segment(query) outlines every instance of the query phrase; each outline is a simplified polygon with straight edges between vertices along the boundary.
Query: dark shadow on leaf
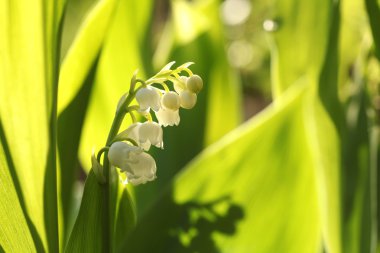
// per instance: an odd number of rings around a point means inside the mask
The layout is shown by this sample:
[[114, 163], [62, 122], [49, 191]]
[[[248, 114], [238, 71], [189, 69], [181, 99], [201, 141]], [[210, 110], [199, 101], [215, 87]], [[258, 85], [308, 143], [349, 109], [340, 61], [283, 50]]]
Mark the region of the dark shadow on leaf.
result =
[[71, 211], [73, 202], [73, 188], [76, 177], [77, 178], [80, 171], [80, 167], [77, 155], [79, 147], [79, 143], [86, 112], [88, 107], [89, 100], [99, 59], [99, 54], [93, 64], [81, 88], [75, 97], [63, 112], [59, 115], [57, 125], [57, 140], [61, 173], [61, 194], [63, 214], [63, 223], [64, 243], [65, 243], [70, 232], [71, 224], [69, 224], [72, 218], [70, 215], [72, 215]]
[[178, 253], [216, 253], [221, 252], [213, 238], [213, 234], [219, 234], [225, 236], [233, 236], [236, 232], [237, 225], [244, 217], [244, 212], [242, 208], [231, 200], [229, 196], [225, 196], [206, 202], [190, 201], [183, 203], [175, 203], [172, 192], [167, 193], [159, 201], [155, 203], [147, 214], [138, 220], [136, 228], [127, 238], [118, 252], [135, 252]]

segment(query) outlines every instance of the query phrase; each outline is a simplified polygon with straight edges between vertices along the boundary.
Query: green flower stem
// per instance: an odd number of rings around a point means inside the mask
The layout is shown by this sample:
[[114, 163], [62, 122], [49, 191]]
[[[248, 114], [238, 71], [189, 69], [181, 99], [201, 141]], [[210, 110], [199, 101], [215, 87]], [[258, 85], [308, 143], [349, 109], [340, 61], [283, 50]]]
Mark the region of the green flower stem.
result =
[[[113, 252], [111, 235], [112, 233], [111, 228], [112, 228], [110, 223], [113, 222], [110, 215], [111, 214], [110, 210], [113, 203], [111, 203], [112, 186], [110, 183], [110, 174], [111, 174], [109, 161], [108, 158], [108, 150], [105, 150], [103, 160], [103, 171], [105, 179], [105, 184], [103, 184], [104, 189], [103, 194], [103, 202], [105, 205], [105, 215], [103, 219], [103, 252]], [[127, 107], [132, 101], [135, 96], [134, 85], [131, 85], [131, 89], [128, 95], [122, 104], [118, 108], [110, 130], [105, 146], [108, 147], [112, 144], [113, 139], [117, 136], [121, 125], [125, 116], [128, 112]]]
[[128, 111], [127, 108], [128, 106], [132, 101], [135, 95], [134, 91], [133, 93], [129, 93], [127, 97], [123, 103], [119, 108], [117, 111], [110, 130], [109, 134], [107, 139], [106, 146], [109, 146], [112, 142], [112, 141], [119, 131], [121, 125], [125, 116]]
[[109, 150], [109, 147], [102, 147], [104, 148], [100, 149], [97, 155], [97, 160], [100, 164], [101, 158], [101, 156], [104, 152]]

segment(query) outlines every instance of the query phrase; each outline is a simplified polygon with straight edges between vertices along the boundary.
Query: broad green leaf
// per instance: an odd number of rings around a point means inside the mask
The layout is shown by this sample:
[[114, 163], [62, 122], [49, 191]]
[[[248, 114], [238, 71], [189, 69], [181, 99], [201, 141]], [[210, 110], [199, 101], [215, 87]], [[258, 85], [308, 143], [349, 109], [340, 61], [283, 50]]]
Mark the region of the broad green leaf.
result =
[[341, 164], [341, 151], [339, 135], [336, 127], [318, 98], [314, 95], [307, 100], [311, 101], [310, 109], [305, 111], [306, 127], [308, 130], [308, 138], [310, 143], [311, 153], [313, 159], [310, 165], [313, 165], [313, 169], [316, 177], [318, 197], [318, 204], [320, 213], [321, 227], [324, 247], [328, 253], [342, 253], [341, 208], [340, 204], [341, 198], [340, 192], [341, 186], [340, 182], [341, 174], [340, 168]]
[[[20, 252], [32, 252], [37, 251], [37, 248], [43, 245], [37, 245], [38, 241], [34, 242], [31, 233], [33, 225], [30, 221], [28, 222], [27, 214], [25, 209], [24, 202], [22, 199], [20, 186], [15, 173], [12, 158], [10, 155], [3, 131], [0, 120], [0, 195], [2, 199], [0, 203], [0, 252], [9, 252], [13, 251]], [[36, 234], [36, 239], [38, 238], [38, 234]]]
[[[13, 180], [18, 180], [20, 188], [16, 190], [27, 217], [29, 226], [36, 228], [31, 232], [35, 238], [35, 243], [38, 251], [44, 251], [58, 252], [58, 221], [56, 181], [55, 138], [57, 75], [59, 52], [60, 24], [64, 1], [52, 1], [47, 3], [36, 0], [27, 2], [19, 0], [14, 1], [1, 1], [0, 6], [0, 64], [0, 115], [3, 124], [4, 138], [8, 144], [10, 157], [12, 157], [15, 171]], [[15, 220], [2, 220], [1, 227], [18, 226]]]
[[57, 131], [58, 139], [58, 148], [60, 172], [60, 181], [59, 194], [61, 197], [62, 212], [61, 229], [61, 233], [63, 244], [65, 243], [68, 236], [74, 223], [76, 214], [73, 210], [74, 202], [73, 193], [74, 195], [74, 187], [79, 168], [78, 153], [80, 136], [84, 119], [88, 104], [89, 97], [94, 79], [97, 64], [98, 60], [95, 60], [94, 65], [88, 75], [77, 95], [72, 101], [61, 113], [58, 118], [58, 127]]
[[[89, 99], [95, 79], [99, 60], [104, 42], [109, 34], [109, 30], [112, 24], [117, 24], [119, 21], [113, 21], [115, 13], [119, 13], [126, 10], [125, 6], [119, 6], [118, 1], [109, 0], [111, 1], [99, 1], [90, 11], [82, 26], [63, 63], [60, 82], [60, 102], [59, 109], [61, 112], [59, 119], [59, 146], [62, 175], [61, 189], [64, 220], [64, 233], [70, 232], [70, 219], [72, 195], [72, 188], [75, 178], [75, 173], [78, 165], [77, 158], [79, 142], [84, 120], [86, 117], [88, 110], [94, 110], [88, 107]], [[86, 136], [87, 140], [84, 142], [93, 148], [97, 143], [103, 143], [105, 139], [90, 137]], [[128, 89], [122, 83], [123, 90], [117, 94], [113, 93], [115, 101]], [[90, 154], [92, 150], [89, 150], [84, 159], [87, 171], [89, 169], [88, 164]], [[104, 123], [100, 132], [107, 134], [109, 125]], [[103, 111], [97, 114], [97, 119], [103, 117]], [[108, 118], [113, 116], [114, 111], [110, 110]], [[146, 7], [142, 1], [138, 7]], [[117, 106], [110, 101], [109, 106]], [[140, 16], [145, 16], [148, 14], [140, 13]], [[96, 132], [98, 132], [96, 124], [94, 126]], [[122, 25], [119, 25], [120, 29], [124, 29]], [[101, 97], [104, 94], [97, 94]], [[125, 59], [129, 59], [126, 54]], [[110, 76], [114, 75], [111, 71]], [[117, 55], [117, 51], [113, 51]]]
[[205, 144], [209, 145], [237, 126], [241, 122], [240, 91], [240, 83], [237, 76], [229, 66], [225, 52], [225, 46], [223, 28], [220, 18], [219, 7], [219, 1], [210, 1], [206, 2], [200, 1], [189, 2], [180, 0], [172, 0], [173, 15], [174, 39], [175, 45], [173, 58], [187, 58], [187, 61], [191, 61], [195, 62], [194, 68], [204, 77], [205, 89], [202, 96], [206, 96], [207, 100], [205, 104], [199, 106], [206, 106], [206, 117], [204, 139]]
[[272, 44], [272, 90], [275, 97], [279, 95], [303, 75], [309, 77], [312, 84], [316, 77], [317, 78], [324, 60], [328, 38], [332, 1], [328, 0], [316, 1], [282, 0], [277, 0], [273, 6], [273, 13], [267, 21], [274, 22], [275, 29], [272, 32], [274, 40]]
[[221, 22], [219, 18], [219, 1], [172, 1], [172, 16], [167, 23], [154, 57], [154, 66], [158, 70], [168, 62], [175, 60], [178, 65], [189, 61], [196, 63], [190, 67], [193, 72], [201, 76], [204, 82], [203, 90], [198, 94], [197, 103], [192, 110], [180, 110], [181, 121], [178, 127], [169, 127], [164, 129], [164, 140], [165, 146], [164, 150], [153, 151], [157, 161], [158, 171], [158, 180], [142, 188], [136, 188], [136, 194], [137, 208], [140, 214], [144, 213], [157, 196], [157, 192], [161, 192], [171, 179], [177, 173], [206, 146], [216, 141], [226, 133], [235, 128], [241, 121], [241, 104], [240, 83], [236, 74], [232, 70], [228, 64], [224, 49], [224, 36]]
[[379, 60], [380, 58], [380, 30], [379, 32], [378, 28], [380, 25], [380, 9], [379, 2], [375, 0], [365, 0], [365, 4], [368, 16], [374, 42], [376, 50], [376, 55]]
[[[146, 215], [139, 218], [136, 229], [125, 242], [124, 249], [134, 252], [219, 252], [320, 252], [322, 246], [320, 212], [317, 187], [317, 176], [326, 170], [336, 165], [336, 132], [325, 112], [312, 113], [319, 104], [319, 110], [324, 110], [314, 93], [299, 83], [286, 92], [276, 103], [256, 117], [230, 133], [200, 154], [174, 181], [173, 185], [167, 188], [165, 194], [160, 198]], [[324, 149], [326, 142], [320, 143], [310, 130], [310, 123], [315, 128], [320, 127], [315, 122], [309, 123], [310, 116], [323, 123], [325, 138], [335, 143], [330, 148]], [[148, 237], [150, 243], [145, 243]]]
[[339, 61], [339, 92], [340, 98], [346, 99], [347, 95], [347, 85], [350, 81], [350, 75], [347, 75], [352, 67], [361, 51], [363, 51], [363, 45], [366, 45], [365, 41], [368, 40], [368, 33], [369, 33], [367, 21], [365, 18], [365, 8], [363, 0], [354, 0], [350, 1], [341, 1], [341, 24], [339, 34], [339, 55], [338, 53]]
[[[370, 133], [369, 120], [367, 115], [368, 107], [367, 97], [362, 87], [356, 95], [352, 97], [348, 107], [349, 112], [349, 121], [347, 135], [344, 143], [346, 148], [344, 154], [345, 161], [342, 172], [342, 179], [344, 192], [343, 197], [344, 203], [343, 216], [344, 223], [343, 238], [345, 243], [343, 252], [351, 253], [370, 252], [376, 234], [375, 215], [375, 211], [372, 207], [377, 204], [372, 195], [375, 193], [371, 192], [374, 182], [370, 179], [374, 177], [372, 165], [377, 150], [370, 150]], [[370, 155], [370, 151], [375, 153]]]
[[370, 174], [371, 176], [370, 181], [372, 185], [371, 190], [371, 199], [372, 203], [371, 208], [373, 212], [372, 213], [373, 220], [377, 220], [376, 224], [372, 224], [372, 241], [371, 248], [372, 252], [380, 252], [380, 245], [379, 236], [376, 232], [380, 226], [378, 203], [380, 203], [380, 195], [378, 194], [379, 188], [378, 182], [380, 182], [380, 175], [378, 171], [380, 152], [379, 148], [380, 132], [380, 127], [374, 127], [371, 132], [370, 138], [370, 155], [371, 153], [370, 162], [371, 170]]
[[[368, 25], [366, 24], [363, 1], [354, 1], [347, 3], [343, 2], [342, 23], [342, 36], [347, 35], [340, 40], [350, 39], [346, 42], [349, 46], [340, 48], [340, 54], [345, 55], [343, 59], [351, 58], [351, 62], [343, 62], [355, 69], [355, 74], [351, 77], [347, 78], [351, 90], [354, 90], [346, 103], [346, 126], [341, 129], [343, 158], [342, 169], [343, 208], [342, 213], [343, 221], [343, 240], [344, 252], [374, 252], [375, 248], [377, 231], [375, 206], [378, 204], [375, 198], [376, 184], [373, 180], [375, 173], [373, 168], [377, 162], [377, 148], [373, 144], [373, 139], [376, 139], [375, 128], [369, 114], [373, 109], [370, 105], [370, 98], [371, 94], [366, 94], [370, 87], [366, 88], [364, 84], [370, 84], [366, 72], [369, 72], [369, 62], [368, 55], [371, 50], [368, 38]], [[336, 81], [330, 79], [334, 76], [330, 73], [326, 73], [326, 78], [322, 82], [327, 83], [327, 87]], [[355, 10], [357, 17], [356, 19], [362, 17], [361, 22], [352, 22], [352, 10]], [[332, 113], [337, 113], [336, 106], [329, 106]], [[337, 57], [336, 53], [331, 53], [327, 54], [331, 57]], [[352, 34], [356, 29], [356, 36], [349, 37], [348, 34]], [[334, 62], [331, 58], [326, 62]], [[327, 65], [326, 68], [331, 69], [332, 66]]]
[[99, 54], [110, 24], [112, 20], [112, 16], [118, 2], [117, 0], [99, 0], [96, 5], [92, 8], [87, 17], [84, 21], [81, 28], [78, 33], [64, 60], [61, 68], [58, 95], [59, 93], [58, 113], [62, 112], [68, 105], [79, 91]]
[[[97, 71], [91, 94], [89, 105], [83, 127], [83, 132], [81, 139], [79, 154], [80, 160], [86, 170], [90, 168], [89, 159], [94, 147], [98, 150], [104, 145], [114, 116], [119, 98], [128, 91], [130, 80], [135, 70], [140, 67], [139, 76], [144, 76], [144, 72], [141, 68], [143, 66], [142, 55], [140, 48], [143, 42], [148, 17], [151, 10], [151, 1], [131, 1], [121, 0], [115, 12], [102, 48]], [[145, 8], [138, 13], [142, 5]], [[138, 24], [136, 20], [140, 20]]]
[[[362, 82], [364, 77], [359, 75], [364, 72], [358, 63], [355, 64], [356, 74], [355, 78], [350, 85], [355, 87], [356, 92], [351, 97], [345, 110], [346, 116], [338, 97], [338, 58], [339, 53], [346, 54], [345, 48], [339, 49], [339, 35], [344, 34], [344, 30], [340, 32], [341, 17], [339, 9], [340, 6], [339, 1], [332, 6], [332, 18], [330, 24], [329, 40], [324, 63], [320, 76], [319, 85], [319, 94], [324, 106], [334, 123], [339, 132], [341, 158], [339, 175], [341, 184], [340, 191], [341, 207], [336, 206], [337, 200], [331, 198], [326, 207], [329, 211], [333, 208], [341, 212], [340, 217], [329, 214], [332, 221], [340, 220], [342, 235], [338, 236], [339, 230], [333, 226], [331, 220], [326, 226], [329, 228], [326, 240], [331, 252], [338, 251], [338, 246], [340, 243], [342, 252], [370, 252], [371, 244], [373, 245], [374, 235], [376, 232], [374, 228], [374, 211], [372, 207], [375, 203], [371, 199], [371, 182], [369, 143], [369, 131], [370, 127], [367, 112], [369, 106]], [[357, 51], [357, 56], [356, 62], [364, 62], [367, 56]], [[343, 12], [343, 22], [348, 19], [352, 19], [351, 11], [349, 14]], [[340, 194], [337, 190], [331, 191], [330, 187], [328, 195], [332, 196]], [[350, 51], [354, 49], [355, 42], [351, 41]], [[367, 52], [364, 48], [362, 43], [361, 52]], [[360, 11], [360, 5], [355, 9]], [[338, 244], [339, 240], [343, 241]], [[339, 64], [347, 64], [343, 62]]]
[[[90, 172], [86, 180], [83, 196], [79, 213], [72, 231], [67, 246], [66, 244], [65, 252], [108, 252], [108, 248], [105, 248], [105, 240], [102, 238], [104, 229], [103, 223], [108, 221], [106, 209], [107, 208], [107, 204], [105, 200], [105, 195], [107, 194], [106, 185], [100, 185], [95, 177], [94, 173]], [[108, 233], [109, 231], [104, 232]]]
[[[89, 169], [89, 162], [93, 147], [101, 148], [105, 141], [115, 112], [118, 100], [129, 88], [129, 82], [135, 69], [142, 66], [140, 48], [140, 43], [144, 38], [145, 27], [147, 23], [146, 21], [149, 17], [151, 3], [147, 1], [143, 2], [123, 1], [119, 3], [117, 8], [114, 13], [102, 47], [93, 86], [91, 89], [91, 95], [83, 127], [83, 134], [81, 138], [80, 157], [85, 169]], [[134, 213], [131, 200], [123, 186], [118, 185], [118, 188], [111, 187], [111, 193], [109, 203], [109, 214], [104, 214], [102, 219], [95, 219], [94, 216], [87, 217], [83, 214], [89, 205], [99, 209], [99, 213], [105, 211], [98, 206], [105, 205], [105, 201], [98, 200], [93, 203], [87, 202], [91, 191], [85, 191], [83, 195], [83, 202], [66, 250], [70, 252], [75, 249], [93, 249], [92, 247], [82, 243], [82, 241], [78, 240], [76, 234], [86, 227], [92, 222], [97, 222], [93, 226], [102, 227], [101, 231], [97, 231], [93, 234], [89, 234], [90, 238], [102, 238], [103, 242], [110, 241], [109, 247], [105, 244], [97, 245], [94, 250], [102, 250], [102, 247], [107, 247], [106, 251], [112, 251], [117, 248], [123, 238], [121, 235], [127, 233], [134, 223]], [[91, 172], [86, 184], [88, 188], [96, 188], [90, 180], [95, 180]], [[101, 223], [108, 222], [112, 228], [105, 234], [104, 230], [108, 230]], [[137, 12], [141, 7], [145, 7], [144, 11]], [[139, 20], [138, 24], [134, 25], [135, 20]]]
[[[372, 212], [371, 216], [373, 220], [377, 220], [377, 227], [373, 226], [372, 231], [372, 245], [371, 249], [373, 252], [375, 247], [377, 252], [380, 252], [380, 236], [379, 232], [380, 222], [380, 213], [379, 209], [380, 197], [380, 189], [379, 184], [380, 180], [378, 175], [380, 174], [378, 168], [379, 152], [378, 131], [377, 127], [373, 127], [371, 137], [376, 137], [370, 139], [371, 146], [370, 151], [370, 163], [371, 169], [370, 174], [370, 180], [369, 180], [372, 185], [370, 192], [371, 198], [371, 207]], [[365, 5], [368, 17], [375, 49], [375, 53], [376, 57], [380, 60], [380, 33], [378, 29], [380, 22], [380, 9], [379, 2], [375, 0], [365, 0]], [[377, 175], [377, 180], [374, 180], [374, 175]], [[377, 199], [373, 197], [377, 195]], [[373, 214], [377, 212], [377, 216]], [[377, 238], [373, 238], [377, 235]], [[376, 246], [373, 245], [377, 244]], [[374, 141], [377, 140], [377, 142]]]
[[108, 184], [99, 184], [95, 175], [91, 170], [86, 180], [83, 196], [79, 213], [64, 252], [114, 252], [114, 250], [124, 239], [122, 235], [127, 234], [134, 225], [135, 221], [134, 213], [129, 194], [123, 184], [119, 181], [117, 173], [114, 169], [112, 174], [114, 178], [110, 188]]
[[[60, 161], [60, 191], [62, 210], [61, 240], [65, 243], [75, 217], [72, 217], [73, 189], [76, 174], [79, 164], [77, 159], [79, 142], [83, 123], [95, 74], [99, 56], [103, 42], [112, 19], [113, 14], [118, 2], [117, 0], [100, 0], [89, 11], [80, 28], [63, 62], [60, 74], [58, 112], [59, 110], [58, 127], [58, 145]], [[65, 33], [64, 36], [70, 36]]]
[[[318, 93], [312, 96], [310, 101], [319, 100], [314, 96], [318, 95], [320, 99], [309, 112], [311, 116], [309, 120], [312, 131], [309, 136], [314, 146], [322, 151], [313, 153], [314, 164], [318, 165], [315, 169], [317, 182], [319, 203], [324, 244], [327, 252], [336, 253], [342, 252], [342, 209], [340, 205], [342, 199], [341, 190], [341, 170], [343, 163], [342, 126], [344, 117], [342, 107], [338, 99], [338, 62], [337, 51], [340, 22], [339, 7], [339, 1], [313, 1], [281, 0], [276, 3], [273, 18], [278, 27], [273, 33], [274, 44], [272, 46], [272, 75], [274, 96], [277, 96], [287, 89], [293, 82], [301, 77], [307, 79], [311, 89]], [[326, 129], [330, 129], [331, 135], [326, 141]], [[316, 7], [319, 11], [315, 12]]]

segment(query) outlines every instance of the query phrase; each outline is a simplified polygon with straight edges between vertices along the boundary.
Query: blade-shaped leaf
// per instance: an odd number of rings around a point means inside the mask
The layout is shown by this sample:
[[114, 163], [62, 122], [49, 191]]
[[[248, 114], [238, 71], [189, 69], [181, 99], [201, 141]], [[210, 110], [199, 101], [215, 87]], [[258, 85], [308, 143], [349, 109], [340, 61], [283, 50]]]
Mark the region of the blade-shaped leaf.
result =
[[57, 132], [58, 136], [58, 148], [60, 172], [61, 172], [60, 181], [61, 179], [59, 193], [61, 197], [62, 213], [62, 222], [61, 231], [64, 244], [75, 221], [75, 214], [72, 209], [73, 203], [73, 187], [75, 183], [79, 168], [78, 153], [80, 136], [85, 115], [93, 82], [98, 61], [96, 60], [83, 85], [76, 96], [72, 101], [60, 114], [58, 120], [58, 128]]
[[[331, 121], [320, 112], [314, 114], [315, 120], [323, 122], [325, 137], [336, 144], [327, 149], [314, 138], [310, 139], [310, 112], [314, 111], [317, 105], [323, 110], [314, 93], [305, 90], [305, 85], [298, 84], [285, 93], [273, 106], [242, 126], [233, 131], [207, 149], [176, 178], [174, 183], [156, 203], [146, 215], [140, 218], [136, 229], [126, 241], [124, 250], [144, 252], [276, 252], [320, 252], [322, 240], [317, 185], [317, 176], [324, 171], [336, 167], [339, 155], [337, 151], [337, 134]], [[315, 164], [316, 156], [324, 162]], [[144, 243], [146, 238], [150, 238], [148, 243]], [[330, 183], [335, 183], [335, 176]]]
[[[328, 252], [337, 253], [342, 252], [342, 232], [341, 227], [342, 221], [341, 210], [341, 182], [342, 154], [343, 150], [341, 141], [343, 113], [341, 105], [338, 99], [338, 75], [337, 50], [340, 22], [339, 1], [310, 1], [306, 2], [294, 0], [280, 0], [275, 6], [273, 21], [277, 22], [278, 28], [273, 34], [274, 43], [272, 49], [272, 68], [273, 90], [274, 96], [278, 96], [283, 92], [296, 80], [302, 77], [307, 79], [309, 85], [319, 93], [320, 100], [315, 97], [310, 97], [311, 101], [319, 100], [309, 112], [311, 116], [309, 120], [311, 132], [309, 139], [318, 150], [322, 150], [321, 153], [313, 153], [318, 189], [318, 196], [323, 236], [325, 247]], [[324, 136], [326, 129], [331, 129], [332, 136], [328, 143]], [[333, 134], [335, 130], [339, 135]], [[325, 153], [323, 150], [331, 150]], [[316, 8], [321, 11], [316, 12]]]
[[[15, 171], [14, 180], [19, 182], [18, 197], [24, 207], [26, 217], [30, 218], [29, 225], [36, 228], [31, 233], [40, 239], [38, 250], [48, 250], [52, 252], [57, 252], [59, 247], [58, 236], [58, 220], [56, 182], [55, 138], [56, 106], [57, 68], [59, 56], [59, 45], [61, 17], [64, 1], [51, 1], [47, 3], [40, 1], [1, 1], [0, 6], [0, 68], [0, 115], [3, 124], [4, 138], [8, 144], [10, 157], [12, 157]], [[17, 225], [14, 220], [3, 220], [1, 226]]]
[[109, 219], [104, 217], [107, 215], [106, 209], [107, 205], [104, 195], [107, 194], [106, 185], [101, 186], [98, 182], [93, 172], [91, 172], [87, 177], [83, 194], [80, 210], [68, 242], [65, 249], [65, 252], [108, 252], [108, 249], [104, 249], [104, 239], [102, 238], [103, 232], [103, 221]]
[[[82, 153], [82, 162], [86, 171], [90, 168], [88, 163], [93, 148], [103, 145], [109, 126], [106, 122], [111, 123], [118, 98], [127, 90], [132, 71], [142, 66], [133, 62], [140, 62], [139, 49], [139, 44], [135, 37], [144, 35], [149, 15], [151, 2], [147, 1], [134, 2], [130, 1], [101, 1], [93, 9], [86, 20], [64, 62], [60, 83], [63, 92], [65, 92], [60, 109], [66, 108], [60, 116], [60, 154], [62, 169], [62, 174], [66, 176], [62, 182], [62, 196], [65, 197], [66, 223], [70, 205], [70, 190], [75, 173], [76, 157], [83, 121], [85, 121], [84, 134], [81, 145], [86, 148]], [[112, 219], [123, 220], [128, 220], [128, 224], [133, 224], [133, 220], [125, 217], [128, 212], [120, 213]], [[125, 210], [131, 203], [125, 205], [125, 201], [115, 200], [114, 205], [120, 205], [119, 209]], [[85, 61], [84, 68], [77, 69], [78, 60], [81, 56]], [[129, 228], [122, 222], [118, 230], [122, 231]], [[88, 106], [85, 98], [90, 95], [90, 104]], [[88, 47], [88, 41], [91, 41], [92, 45]], [[108, 92], [99, 91], [107, 88]], [[127, 26], [129, 33], [124, 30]], [[71, 239], [71, 246], [73, 246], [73, 239]], [[79, 105], [81, 110], [76, 109]], [[128, 36], [133, 34], [133, 38]], [[104, 75], [108, 78], [103, 79]]]
[[[81, 161], [87, 171], [90, 167], [89, 158], [94, 147], [99, 149], [103, 146], [105, 141], [114, 116], [118, 100], [129, 88], [130, 80], [134, 71], [138, 68], [140, 69], [139, 73], [141, 77], [145, 74], [141, 67], [143, 63], [141, 58], [142, 54], [140, 50], [140, 46], [143, 42], [145, 31], [151, 10], [151, 1], [133, 1], [121, 0], [115, 13], [102, 49], [96, 76], [83, 128], [83, 133], [81, 140], [79, 153]], [[136, 19], [140, 22], [135, 25]], [[137, 13], [143, 6], [145, 8]]]
[[[33, 224], [25, 217], [28, 215], [25, 210], [24, 201], [18, 198], [22, 198], [20, 186], [15, 174], [13, 162], [8, 149], [2, 127], [1, 122], [0, 123], [0, 195], [2, 199], [0, 203], [0, 252], [7, 252], [13, 251], [22, 252], [32, 252], [38, 249], [43, 250], [40, 240], [37, 233], [36, 236], [36, 242], [34, 242], [31, 233]], [[40, 245], [37, 244], [39, 241]]]
[[58, 113], [65, 109], [79, 91], [99, 54], [104, 39], [106, 35], [116, 6], [118, 2], [117, 0], [100, 0], [91, 10], [89, 13], [77, 35], [65, 58], [61, 68], [59, 88], [59, 96]]
[[273, 14], [269, 20], [275, 23], [278, 28], [272, 32], [275, 41], [272, 45], [272, 87], [274, 96], [278, 96], [283, 92], [300, 77], [305, 75], [309, 77], [311, 81], [318, 77], [320, 69], [323, 63], [327, 44], [331, 11], [332, 1], [328, 0], [316, 1], [280, 0], [274, 6]]
[[[158, 70], [167, 62], [173, 60], [180, 64], [190, 61], [196, 63], [190, 67], [194, 73], [201, 76], [204, 83], [203, 90], [198, 94], [196, 106], [191, 110], [180, 110], [181, 120], [179, 127], [164, 129], [164, 136], [165, 150], [152, 151], [157, 158], [158, 174], [159, 179], [143, 188], [136, 188], [136, 199], [139, 212], [144, 213], [157, 196], [157, 192], [161, 192], [171, 179], [177, 173], [206, 146], [214, 142], [241, 123], [241, 104], [240, 83], [236, 74], [229, 66], [224, 49], [224, 35], [221, 30], [222, 25], [219, 16], [219, 1], [172, 1], [172, 7], [173, 17], [169, 20], [161, 38], [160, 45], [155, 53], [154, 62], [155, 66]], [[198, 24], [191, 25], [194, 22]]]
[[[80, 210], [66, 247], [64, 252], [113, 252], [115, 247], [121, 244], [120, 240], [124, 239], [122, 235], [128, 233], [135, 223], [135, 218], [133, 208], [131, 204], [131, 200], [126, 189], [123, 184], [119, 181], [117, 173], [113, 170], [114, 181], [111, 188], [107, 189], [110, 185], [104, 184], [100, 185], [93, 171], [90, 171], [85, 184]], [[108, 201], [112, 205], [108, 206]]]
[[380, 60], [380, 30], [379, 32], [378, 28], [380, 25], [380, 9], [379, 2], [375, 0], [365, 0], [365, 4], [368, 16], [373, 38], [375, 45], [376, 51], [376, 55]]

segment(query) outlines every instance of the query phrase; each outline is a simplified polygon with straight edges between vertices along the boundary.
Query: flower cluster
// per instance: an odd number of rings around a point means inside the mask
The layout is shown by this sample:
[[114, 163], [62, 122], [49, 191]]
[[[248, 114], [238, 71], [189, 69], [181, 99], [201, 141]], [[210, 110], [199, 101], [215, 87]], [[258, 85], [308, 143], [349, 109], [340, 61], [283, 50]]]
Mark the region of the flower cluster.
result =
[[[190, 77], [174, 75], [168, 80], [172, 81], [175, 91], [170, 91], [165, 85], [163, 90], [150, 86], [139, 89], [136, 94], [136, 99], [139, 104], [141, 113], [149, 112], [150, 109], [154, 111], [160, 125], [168, 126], [178, 125], [180, 121], [179, 108], [190, 109], [195, 106], [197, 99], [197, 95], [203, 86], [203, 80], [197, 75], [190, 74]], [[165, 68], [161, 71], [165, 73]]]
[[[113, 126], [118, 129], [111, 129], [109, 139], [106, 146], [99, 153], [96, 160], [94, 155], [92, 160], [94, 173], [98, 176], [100, 182], [105, 182], [104, 169], [100, 164], [100, 157], [102, 153], [107, 151], [108, 155], [106, 158], [112, 166], [120, 168], [120, 171], [126, 174], [128, 182], [134, 185], [142, 184], [155, 179], [157, 170], [155, 161], [153, 157], [147, 153], [152, 145], [163, 149], [163, 131], [161, 126], [169, 126], [178, 125], [180, 121], [179, 108], [190, 109], [195, 106], [197, 99], [197, 95], [203, 87], [203, 81], [198, 75], [194, 75], [189, 68], [192, 63], [186, 63], [173, 70], [171, 68], [174, 62], [167, 64], [167, 65], [153, 77], [145, 81], [136, 78], [137, 71], [132, 78], [129, 92], [120, 99], [117, 110]], [[130, 114], [133, 120], [133, 124], [123, 131], [118, 133], [122, 119], [124, 118], [126, 114]], [[137, 122], [134, 112], [137, 112], [147, 119], [145, 122]], [[168, 83], [172, 83], [174, 91], [169, 89]], [[153, 120], [152, 113], [154, 113], [158, 123]], [[135, 98], [137, 105], [130, 105]], [[180, 75], [183, 71], [188, 75]], [[138, 83], [140, 86], [136, 87]]]

